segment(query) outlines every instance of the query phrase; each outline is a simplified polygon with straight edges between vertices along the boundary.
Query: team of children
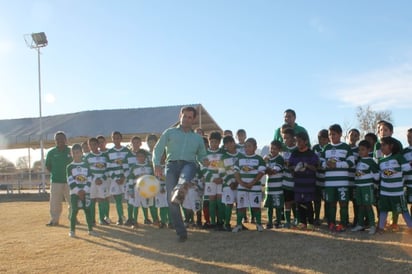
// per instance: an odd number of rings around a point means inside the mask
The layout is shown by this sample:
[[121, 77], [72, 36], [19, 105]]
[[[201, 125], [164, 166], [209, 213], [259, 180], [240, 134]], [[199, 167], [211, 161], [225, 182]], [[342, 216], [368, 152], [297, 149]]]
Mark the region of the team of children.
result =
[[[408, 227], [412, 227], [412, 220], [406, 204], [412, 203], [412, 128], [407, 133], [409, 147], [403, 150], [400, 142], [392, 137], [393, 125], [383, 120], [378, 125], [378, 137], [370, 132], [358, 144], [360, 132], [355, 129], [349, 130], [349, 144], [342, 141], [342, 128], [337, 124], [331, 125], [328, 130], [321, 130], [318, 135], [318, 144], [311, 148], [307, 132], [296, 133], [286, 125], [281, 128], [283, 142], [271, 141], [269, 153], [263, 157], [256, 154], [257, 144], [255, 139], [246, 137], [246, 130], [237, 131], [238, 145], [231, 134], [223, 135], [213, 131], [205, 141], [208, 153], [209, 166], [199, 166], [199, 171], [183, 204], [183, 211], [186, 223], [195, 223], [194, 216], [196, 212], [198, 226], [226, 231], [239, 232], [246, 228], [243, 224], [249, 210], [257, 231], [263, 231], [261, 208], [267, 208], [267, 220], [266, 229], [277, 228], [312, 229], [322, 223], [320, 216], [322, 201], [324, 206], [324, 218], [331, 232], [344, 232], [350, 224], [348, 204], [352, 201], [354, 216], [351, 232], [369, 230], [369, 234], [383, 231], [387, 226], [386, 221], [388, 212], [392, 212], [392, 222], [388, 229], [398, 231], [397, 218], [401, 213]], [[88, 139], [87, 149], [77, 144], [72, 146], [73, 162], [66, 167], [72, 205], [69, 236], [75, 236], [76, 217], [79, 209], [84, 209], [89, 233], [93, 234], [97, 202], [99, 225], [109, 225], [109, 197], [114, 197], [119, 225], [137, 226], [139, 206], [143, 210], [145, 224], [156, 224], [161, 228], [174, 226], [169, 217], [164, 178], [160, 178], [161, 192], [153, 199], [143, 199], [135, 190], [136, 179], [143, 175], [153, 175], [151, 152], [140, 148], [142, 140], [138, 137], [132, 137], [130, 149], [121, 145], [122, 137], [121, 132], [112, 132], [113, 149], [106, 149], [106, 141], [103, 136]], [[156, 135], [150, 135], [146, 140], [151, 151], [157, 140]], [[232, 228], [230, 222], [236, 207], [236, 225]], [[123, 200], [127, 200], [127, 220], [123, 212]], [[374, 207], [376, 206], [378, 223], [376, 227]], [[338, 204], [340, 220], [336, 221]], [[153, 222], [148, 218], [149, 209]]]

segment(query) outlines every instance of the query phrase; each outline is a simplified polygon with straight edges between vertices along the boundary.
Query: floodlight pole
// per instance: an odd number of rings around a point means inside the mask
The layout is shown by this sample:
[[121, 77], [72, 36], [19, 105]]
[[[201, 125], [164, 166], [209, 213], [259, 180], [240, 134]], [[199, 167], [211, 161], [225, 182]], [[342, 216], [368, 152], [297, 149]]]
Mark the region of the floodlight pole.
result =
[[42, 102], [41, 97], [42, 99], [41, 86], [41, 75], [40, 48], [48, 45], [47, 37], [43, 31], [38, 33], [34, 33], [25, 35], [25, 39], [27, 46], [33, 49], [37, 49], [38, 59], [38, 86], [39, 108], [39, 123], [40, 139], [41, 161], [41, 183], [39, 186], [39, 193], [46, 193], [45, 170], [44, 154], [43, 135], [42, 107]]
[[40, 140], [41, 160], [41, 191], [39, 187], [39, 192], [46, 193], [45, 172], [44, 152], [43, 137], [43, 133], [42, 112], [42, 102], [41, 97], [42, 99], [41, 86], [41, 72], [40, 51], [40, 47], [37, 47], [36, 49], [38, 53], [38, 85], [39, 105], [39, 120], [40, 136]]

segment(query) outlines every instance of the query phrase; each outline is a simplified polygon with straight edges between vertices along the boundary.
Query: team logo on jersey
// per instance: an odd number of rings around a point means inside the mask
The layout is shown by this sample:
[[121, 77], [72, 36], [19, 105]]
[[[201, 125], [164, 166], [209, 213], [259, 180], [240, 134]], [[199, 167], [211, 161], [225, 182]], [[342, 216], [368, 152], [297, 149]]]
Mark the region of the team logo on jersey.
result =
[[255, 170], [255, 168], [251, 166], [243, 166], [242, 169], [242, 171], [247, 172], [249, 172]]
[[103, 163], [97, 163], [94, 165], [97, 169], [101, 169], [105, 168], [105, 164]]
[[76, 181], [82, 183], [86, 182], [87, 180], [87, 178], [83, 175], [77, 175], [75, 178]]
[[362, 171], [358, 170], [355, 172], [355, 176], [358, 177], [365, 175], [364, 174]]
[[122, 165], [123, 162], [122, 159], [116, 159], [115, 162], [117, 165]]
[[396, 171], [389, 169], [387, 169], [383, 171], [383, 174], [386, 176], [391, 176], [397, 173]]

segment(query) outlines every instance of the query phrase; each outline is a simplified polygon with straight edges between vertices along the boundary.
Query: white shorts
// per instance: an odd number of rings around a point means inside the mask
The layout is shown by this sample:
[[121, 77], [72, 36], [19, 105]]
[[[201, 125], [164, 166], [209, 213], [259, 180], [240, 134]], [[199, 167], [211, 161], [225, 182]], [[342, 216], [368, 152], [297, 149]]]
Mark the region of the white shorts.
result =
[[222, 203], [227, 205], [230, 204], [234, 204], [236, 200], [237, 192], [237, 190], [233, 190], [229, 187], [228, 186], [223, 188], [222, 195], [221, 199]]
[[199, 211], [201, 208], [201, 197], [199, 191], [197, 187], [191, 187], [188, 189], [188, 193], [186, 195], [182, 205], [183, 208], [192, 210], [195, 212]]
[[160, 192], [156, 195], [155, 200], [155, 206], [158, 208], [168, 207], [167, 196], [167, 192], [162, 193]]
[[117, 184], [116, 179], [111, 179], [110, 182], [110, 195], [115, 195], [124, 194], [125, 190], [125, 183], [121, 184], [122, 185]]
[[242, 191], [238, 191], [237, 194], [237, 208], [261, 208], [262, 198], [262, 193], [260, 192], [252, 192]]
[[94, 180], [91, 184], [90, 193], [90, 198], [93, 199], [104, 199], [108, 197], [109, 195], [109, 188], [108, 181], [106, 180], [102, 180], [102, 184], [97, 186]]
[[212, 182], [207, 182], [205, 183], [204, 196], [215, 196], [217, 193], [217, 184], [216, 184]]

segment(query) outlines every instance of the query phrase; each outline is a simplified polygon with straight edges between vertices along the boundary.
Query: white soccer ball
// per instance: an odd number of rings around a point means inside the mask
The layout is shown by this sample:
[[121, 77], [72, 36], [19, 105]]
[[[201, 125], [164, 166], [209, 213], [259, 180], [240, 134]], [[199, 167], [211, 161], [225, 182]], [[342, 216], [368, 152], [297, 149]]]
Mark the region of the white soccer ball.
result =
[[160, 183], [158, 179], [155, 176], [151, 175], [143, 175], [137, 179], [136, 184], [137, 191], [141, 197], [146, 198], [146, 199], [155, 197], [159, 192], [160, 190]]

